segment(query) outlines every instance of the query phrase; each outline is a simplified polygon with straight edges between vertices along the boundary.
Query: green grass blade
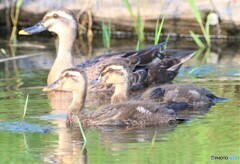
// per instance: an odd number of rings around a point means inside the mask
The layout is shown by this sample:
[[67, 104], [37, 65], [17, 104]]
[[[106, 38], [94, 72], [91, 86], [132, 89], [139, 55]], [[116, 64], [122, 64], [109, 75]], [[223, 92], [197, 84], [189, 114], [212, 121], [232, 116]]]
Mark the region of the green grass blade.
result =
[[165, 17], [163, 15], [161, 23], [159, 28], [158, 35], [160, 37], [162, 29], [165, 19]]
[[138, 16], [137, 23], [138, 31], [139, 39], [140, 41], [144, 41], [144, 25], [141, 17], [139, 13]]
[[29, 97], [28, 93], [25, 101], [24, 110], [24, 112], [22, 118], [23, 121], [24, 119], [26, 114], [28, 102]]
[[193, 57], [194, 60], [196, 60], [200, 57], [198, 56], [202, 56], [200, 55], [204, 53], [202, 52], [206, 49], [202, 47], [201, 49], [201, 46]]
[[[204, 27], [202, 20], [201, 14], [200, 13], [196, 5], [194, 0], [188, 0], [189, 3], [191, 7], [192, 11], [193, 11], [198, 23], [199, 23], [200, 26], [203, 34], [208, 46], [210, 47], [211, 46], [211, 42], [209, 30], [209, 19], [207, 19], [206, 26]], [[195, 42], [197, 41], [196, 38], [194, 38]], [[191, 35], [193, 36], [192, 33]]]
[[140, 43], [140, 48], [143, 48], [141, 47], [143, 42], [144, 42], [144, 24], [140, 13], [140, 9], [139, 0], [136, 0], [137, 8], [137, 15], [138, 13], [137, 17], [136, 32], [137, 30], [138, 40], [139, 40], [141, 44]]
[[153, 136], [150, 148], [147, 154], [148, 160], [150, 158], [151, 154], [152, 151], [155, 144], [156, 136], [156, 131], [154, 135], [155, 136]]
[[76, 116], [80, 130], [83, 137], [84, 143], [87, 143], [87, 140], [84, 132], [80, 121], [78, 117], [79, 116]]
[[13, 27], [9, 40], [9, 43], [13, 43], [16, 44], [17, 42], [17, 37], [16, 39], [17, 35], [16, 37], [17, 26], [20, 10], [20, 6], [21, 8], [22, 2], [24, 0], [17, 0], [16, 4], [16, 8], [14, 17], [12, 17]]
[[154, 44], [155, 45], [157, 45], [161, 35], [162, 28], [164, 23], [164, 19], [166, 18], [162, 17], [162, 20], [160, 26], [158, 25], [159, 23], [159, 19], [157, 22], [155, 31]]
[[138, 51], [140, 48], [140, 41], [138, 40], [136, 47], [136, 51]]
[[[168, 44], [169, 38], [169, 34], [168, 34], [165, 42], [167, 42]], [[164, 48], [166, 51], [167, 47], [167, 44], [165, 44]]]
[[106, 27], [104, 22], [102, 19], [102, 39], [105, 49], [107, 46], [107, 44], [106, 41], [107, 43], [106, 38], [106, 33], [105, 35], [106, 31]]
[[200, 68], [201, 67], [196, 67], [194, 68], [187, 73], [189, 75], [190, 75], [194, 72]]
[[159, 19], [158, 19], [155, 27], [155, 32], [154, 43], [156, 46], [155, 41], [156, 43], [156, 37], [159, 25]]
[[103, 43], [105, 48], [109, 49], [111, 44], [111, 24], [107, 25], [109, 26], [107, 27], [104, 21], [102, 19], [102, 37]]
[[195, 42], [198, 46], [199, 47], [204, 48], [205, 46], [202, 41], [198, 38], [196, 34], [194, 34], [191, 30], [190, 33]]
[[203, 64], [207, 63], [208, 58], [209, 60], [210, 52], [211, 52], [209, 46], [206, 50], [206, 51], [203, 58], [202, 63]]
[[[168, 42], [169, 40], [169, 34], [168, 34], [165, 42]], [[167, 45], [167, 44], [166, 43], [166, 45]]]
[[124, 3], [131, 16], [134, 21], [136, 18], [133, 12], [130, 4], [128, 0], [123, 0]]
[[110, 23], [108, 25], [108, 48], [112, 47], [111, 46], [111, 20]]
[[82, 156], [84, 151], [84, 150], [86, 146], [86, 142], [84, 142], [81, 152]]
[[196, 5], [194, 0], [188, 0], [189, 3], [193, 12], [194, 12], [194, 14], [199, 24], [202, 24], [202, 20], [201, 15]]
[[123, 2], [125, 6], [130, 14], [133, 21], [134, 28], [135, 32], [137, 35], [138, 39], [140, 42], [139, 47], [141, 48], [143, 44], [145, 38], [144, 35], [144, 23], [141, 17], [140, 11], [139, 0], [137, 0], [135, 1], [137, 5], [138, 14], [136, 17], [134, 14], [131, 6], [128, 0], [123, 0]]

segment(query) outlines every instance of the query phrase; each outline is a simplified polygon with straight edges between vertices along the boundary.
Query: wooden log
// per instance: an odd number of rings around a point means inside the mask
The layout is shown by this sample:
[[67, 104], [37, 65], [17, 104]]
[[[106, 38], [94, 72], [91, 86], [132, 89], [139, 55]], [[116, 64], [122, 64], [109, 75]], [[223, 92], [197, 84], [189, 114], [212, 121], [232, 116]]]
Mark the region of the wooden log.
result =
[[[189, 34], [189, 29], [198, 34], [203, 34], [198, 24], [191, 8], [187, 0], [139, 0], [139, 10], [145, 26], [145, 31], [149, 31], [154, 32], [156, 20], [164, 16], [166, 21], [164, 25], [163, 30], [168, 33], [185, 34]], [[202, 15], [203, 22], [205, 21], [208, 14], [212, 11], [219, 17], [220, 22], [219, 27], [220, 27], [221, 35], [236, 36], [240, 34], [240, 1], [236, 0], [212, 0], [213, 4], [208, 0], [195, 0], [196, 4]], [[132, 18], [131, 18], [130, 14], [122, 1], [108, 0], [96, 0], [96, 3], [92, 6], [93, 23], [94, 21], [93, 29], [101, 29], [101, 20], [111, 21], [113, 30], [126, 31], [134, 31]], [[66, 0], [62, 1], [36, 0], [23, 0], [23, 4], [21, 8], [19, 21], [19, 25], [24, 26], [31, 25], [39, 21], [47, 11], [53, 8], [64, 7], [72, 10], [76, 12], [83, 8], [84, 5], [87, 0]], [[5, 1], [0, 1], [0, 23], [4, 25], [6, 14], [6, 6]], [[138, 5], [135, 0], [129, 0], [133, 11], [137, 16], [138, 9]], [[211, 34], [215, 35], [217, 32], [216, 26], [212, 25], [211, 28]], [[12, 4], [10, 0], [8, 4]]]

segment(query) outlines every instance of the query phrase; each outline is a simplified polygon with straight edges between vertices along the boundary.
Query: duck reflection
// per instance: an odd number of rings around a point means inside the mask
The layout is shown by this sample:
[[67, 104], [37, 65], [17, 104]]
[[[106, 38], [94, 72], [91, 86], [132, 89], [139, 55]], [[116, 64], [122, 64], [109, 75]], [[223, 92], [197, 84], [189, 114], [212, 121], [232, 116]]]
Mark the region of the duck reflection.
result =
[[[49, 152], [43, 157], [43, 161], [47, 163], [64, 163], [68, 164], [79, 163], [87, 163], [87, 150], [83, 148], [81, 141], [83, 140], [80, 131], [76, 129], [73, 131], [70, 130], [72, 129], [62, 128], [58, 128], [60, 129], [55, 132], [58, 134], [59, 138], [57, 143], [57, 147]], [[58, 123], [59, 127], [63, 125], [62, 120], [57, 120], [59, 121], [54, 121], [54, 123]]]

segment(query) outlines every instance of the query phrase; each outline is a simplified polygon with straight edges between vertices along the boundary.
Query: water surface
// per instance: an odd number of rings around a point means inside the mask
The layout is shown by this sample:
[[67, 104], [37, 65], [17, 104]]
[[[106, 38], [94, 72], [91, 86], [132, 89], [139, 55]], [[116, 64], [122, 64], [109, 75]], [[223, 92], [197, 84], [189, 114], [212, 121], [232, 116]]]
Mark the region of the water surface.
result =
[[[33, 37], [33, 41], [28, 38], [20, 38], [18, 47], [9, 47], [4, 40], [0, 40], [2, 50], [6, 50], [6, 53], [0, 53], [2, 58], [9, 57], [10, 52], [14, 51], [16, 56], [39, 53], [35, 56], [23, 59], [4, 62], [0, 62], [0, 146], [0, 163], [111, 163], [177, 163], [212, 163], [211, 156], [235, 156], [239, 158], [240, 142], [240, 136], [239, 129], [240, 125], [239, 96], [240, 91], [239, 76], [240, 52], [237, 46], [229, 46], [226, 42], [216, 49], [210, 51], [208, 60], [204, 59], [203, 55], [196, 60], [192, 60], [184, 65], [174, 83], [192, 83], [202, 87], [209, 88], [216, 96], [228, 98], [229, 101], [216, 104], [207, 111], [189, 111], [191, 117], [190, 121], [177, 125], [162, 126], [147, 128], [119, 128], [85, 129], [86, 136], [88, 141], [84, 150], [83, 147], [83, 140], [78, 128], [70, 129], [65, 127], [64, 118], [66, 117], [57, 111], [51, 109], [46, 93], [41, 90], [46, 84], [46, 80], [48, 72], [55, 58], [55, 38], [49, 38]], [[105, 52], [101, 44], [96, 44], [99, 40], [95, 39], [92, 53], [86, 48], [78, 42], [76, 44], [75, 53], [76, 63]], [[113, 40], [113, 51], [126, 50], [135, 49], [135, 40]], [[168, 48], [196, 49], [193, 43], [187, 42], [176, 43], [172, 42]], [[23, 111], [27, 93], [29, 95], [29, 99], [26, 117], [22, 120]], [[150, 146], [155, 134], [156, 136], [154, 144]], [[235, 162], [239, 162], [238, 158]]]

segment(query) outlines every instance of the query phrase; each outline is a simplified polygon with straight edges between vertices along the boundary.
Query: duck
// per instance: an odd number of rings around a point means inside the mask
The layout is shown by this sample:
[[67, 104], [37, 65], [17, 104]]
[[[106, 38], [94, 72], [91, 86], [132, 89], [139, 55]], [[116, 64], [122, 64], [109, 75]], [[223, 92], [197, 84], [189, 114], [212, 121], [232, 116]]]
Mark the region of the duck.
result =
[[[108, 54], [101, 55], [88, 60], [77, 65], [74, 64], [73, 52], [73, 44], [76, 38], [77, 34], [77, 20], [74, 14], [70, 10], [63, 8], [59, 8], [57, 9], [53, 9], [49, 11], [44, 15], [43, 19], [36, 24], [30, 27], [23, 29], [19, 31], [19, 35], [30, 35], [42, 32], [43, 31], [49, 31], [57, 34], [59, 40], [59, 44], [56, 58], [49, 72], [47, 80], [47, 84], [50, 84], [56, 81], [60, 76], [62, 71], [69, 68], [76, 67], [83, 69], [86, 73], [89, 81], [96, 79], [100, 72], [99, 72], [105, 65], [109, 65], [112, 61], [117, 59], [119, 62], [123, 62], [128, 64], [131, 69], [132, 73], [134, 77], [136, 77], [131, 80], [136, 80], [131, 83], [133, 85], [132, 89], [140, 89], [144, 88], [147, 82], [145, 78], [149, 76], [149, 82], [155, 81], [161, 83], [166, 83], [170, 82], [174, 79], [177, 74], [180, 67], [183, 63], [193, 56], [192, 52], [179, 53], [173, 50], [167, 50], [166, 52], [164, 48], [167, 42], [165, 42], [136, 51], [119, 52]], [[113, 89], [112, 85], [110, 84], [105, 86], [101, 84], [101, 87], [90, 88], [87, 90], [96, 90]], [[153, 77], [158, 76], [160, 74], [166, 74], [165, 78], [159, 79]], [[166, 65], [160, 68], [159, 66], [163, 61]]]
[[71, 104], [68, 109], [66, 124], [70, 127], [76, 126], [78, 117], [82, 124], [87, 127], [92, 126], [96, 127], [103, 126], [131, 127], [154, 126], [164, 124], [174, 124], [182, 120], [177, 117], [175, 112], [171, 109], [167, 108], [163, 105], [141, 101], [126, 101], [121, 103], [109, 104], [98, 109], [94, 111], [88, 111], [84, 109], [86, 96], [87, 92], [87, 84], [88, 86], [87, 77], [85, 71], [79, 68], [71, 68], [63, 71], [58, 80], [44, 88], [43, 91], [64, 90], [71, 91], [73, 95], [73, 99]]
[[163, 104], [167, 104], [168, 107], [176, 110], [185, 109], [192, 109], [202, 107], [206, 105], [213, 105], [218, 102], [225, 100], [224, 98], [220, 98], [214, 95], [209, 89], [205, 88], [199, 88], [192, 84], [166, 84], [158, 86], [150, 87], [137, 96], [129, 96], [130, 90], [130, 86], [132, 75], [128, 72], [130, 71], [127, 65], [122, 64], [117, 62], [109, 65], [102, 69], [101, 73], [96, 80], [91, 82], [92, 88], [98, 85], [111, 83], [115, 86], [115, 90], [111, 98], [111, 103], [117, 103], [126, 101], [130, 99], [158, 103]]

